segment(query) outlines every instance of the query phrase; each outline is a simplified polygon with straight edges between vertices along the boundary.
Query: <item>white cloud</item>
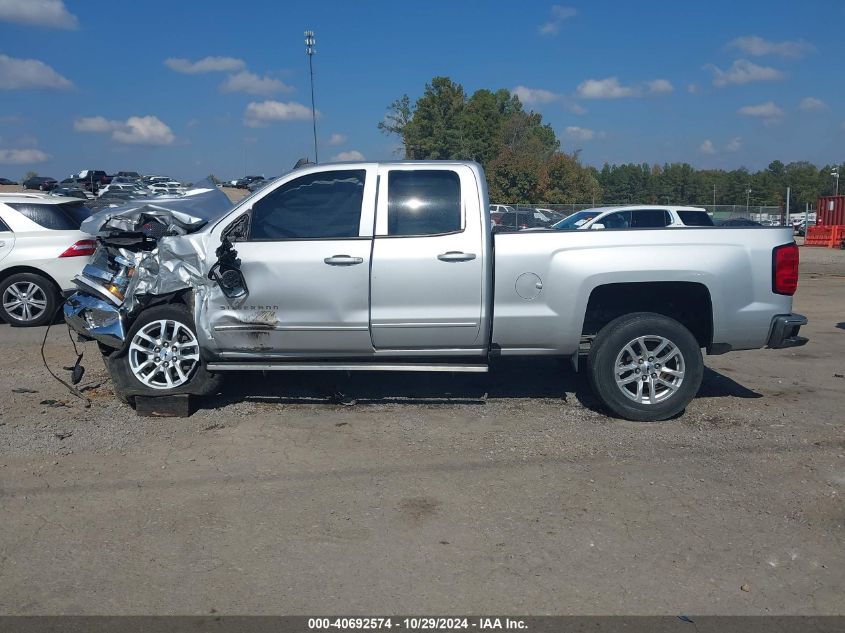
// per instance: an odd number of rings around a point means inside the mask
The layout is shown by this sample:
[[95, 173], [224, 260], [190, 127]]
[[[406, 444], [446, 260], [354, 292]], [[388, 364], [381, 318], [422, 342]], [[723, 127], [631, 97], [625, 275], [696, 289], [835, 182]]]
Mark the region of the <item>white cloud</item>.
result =
[[242, 92], [257, 95], [269, 95], [281, 92], [291, 92], [295, 89], [287, 85], [279, 79], [275, 79], [267, 76], [261, 77], [254, 73], [245, 70], [235, 74], [231, 75], [220, 85], [220, 92]]
[[824, 110], [828, 108], [827, 104], [823, 101], [817, 98], [811, 97], [806, 97], [801, 100], [799, 105], [799, 109], [806, 111], [820, 110]]
[[636, 92], [634, 88], [620, 85], [617, 77], [610, 77], [602, 80], [589, 79], [581, 83], [577, 88], [577, 94], [583, 98], [592, 99], [610, 99], [635, 96]]
[[365, 160], [364, 155], [360, 152], [356, 150], [350, 150], [348, 151], [341, 152], [330, 159], [332, 161], [361, 161]]
[[47, 89], [67, 90], [73, 88], [72, 82], [58, 73], [48, 65], [38, 60], [13, 58], [6, 55], [0, 54], [0, 90]]
[[124, 122], [107, 119], [101, 116], [79, 118], [74, 121], [74, 130], [79, 132], [96, 133], [111, 133], [111, 137], [116, 141], [127, 144], [152, 145], [169, 145], [176, 139], [169, 126], [153, 115], [146, 116], [131, 116]]
[[785, 74], [780, 70], [770, 67], [760, 66], [748, 60], [740, 59], [735, 61], [729, 69], [723, 70], [712, 64], [705, 65], [705, 69], [709, 70], [713, 75], [713, 85], [721, 87], [728, 85], [740, 85], [760, 81], [773, 81], [785, 79]]
[[725, 147], [726, 151], [731, 152], [736, 152], [740, 150], [742, 146], [742, 137], [732, 137], [728, 142]]
[[50, 156], [41, 150], [35, 149], [0, 149], [0, 164], [13, 164], [17, 165], [43, 162], [49, 160]]
[[530, 88], [521, 85], [510, 90], [511, 94], [516, 95], [523, 104], [528, 105], [544, 104], [554, 102], [562, 97], [559, 95], [547, 90]]
[[692, 83], [687, 86], [687, 92], [691, 94], [698, 94], [699, 90], [698, 84]]
[[344, 144], [347, 140], [347, 136], [343, 134], [337, 133], [333, 133], [328, 140], [326, 144], [330, 146], [338, 146]]
[[564, 131], [564, 135], [569, 139], [579, 141], [588, 141], [593, 139], [596, 134], [594, 130], [575, 126], [567, 126]]
[[561, 25], [564, 21], [577, 15], [577, 10], [573, 8], [554, 4], [551, 8], [552, 18], [540, 26], [538, 30], [541, 35], [555, 35], [559, 33]]
[[738, 49], [750, 55], [755, 56], [776, 55], [785, 58], [799, 58], [816, 49], [813, 45], [802, 40], [789, 40], [778, 42], [769, 41], [759, 36], [753, 35], [735, 38], [727, 44], [727, 49]]
[[765, 103], [757, 105], [744, 106], [737, 111], [745, 116], [760, 118], [765, 122], [770, 123], [782, 118], [784, 113], [774, 102], [770, 101]]
[[656, 79], [651, 81], [647, 82], [648, 91], [653, 94], [666, 94], [674, 91], [674, 87], [671, 82], [665, 79]]
[[132, 144], [157, 145], [166, 145], [172, 143], [175, 138], [170, 128], [163, 122], [155, 116], [150, 115], [142, 117], [134, 116], [128, 118], [124, 126], [114, 131], [112, 136], [116, 140], [123, 143]]
[[62, 0], [0, 0], [0, 21], [51, 28], [64, 29], [75, 29], [78, 25], [78, 20], [76, 16], [68, 12]]
[[75, 120], [73, 127], [75, 131], [82, 132], [111, 132], [122, 124], [116, 121], [111, 121], [101, 116], [95, 116], [93, 117], [83, 117]]
[[699, 147], [699, 151], [705, 154], [716, 154], [716, 149], [714, 145], [711, 140], [707, 139], [702, 142], [702, 143]]
[[164, 61], [164, 64], [174, 71], [185, 74], [195, 74], [213, 72], [236, 72], [245, 69], [245, 62], [240, 59], [230, 57], [214, 56], [209, 56], [193, 62], [184, 58], [169, 58]]
[[546, 89], [531, 88], [520, 85], [510, 90], [511, 94], [516, 96], [525, 105], [532, 106], [553, 103], [557, 103], [561, 104], [563, 108], [572, 113], [578, 115], [584, 115], [588, 110], [566, 95], [555, 93]]
[[[247, 105], [244, 117], [244, 124], [250, 127], [263, 127], [274, 121], [307, 120], [311, 118], [311, 108], [296, 102], [281, 102], [270, 100], [262, 102], [252, 102]], [[321, 116], [318, 110], [317, 117]]]

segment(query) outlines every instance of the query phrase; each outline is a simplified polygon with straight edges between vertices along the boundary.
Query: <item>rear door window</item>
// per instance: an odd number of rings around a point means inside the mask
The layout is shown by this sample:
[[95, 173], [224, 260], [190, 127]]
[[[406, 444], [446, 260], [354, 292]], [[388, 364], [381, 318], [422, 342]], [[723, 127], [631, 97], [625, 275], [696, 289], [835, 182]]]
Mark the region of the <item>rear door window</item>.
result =
[[631, 228], [662, 228], [670, 225], [671, 219], [667, 211], [660, 209], [644, 209], [642, 210], [633, 210], [631, 213]]
[[51, 230], [79, 230], [81, 224], [92, 212], [80, 201], [56, 204], [22, 203], [8, 203], [8, 205], [38, 225]]
[[714, 226], [712, 218], [704, 211], [678, 211], [678, 215], [685, 226]]
[[460, 181], [457, 172], [446, 170], [416, 170], [410, 171], [396, 170], [390, 172], [388, 178], [388, 236], [415, 236], [436, 235], [457, 232], [462, 230]]

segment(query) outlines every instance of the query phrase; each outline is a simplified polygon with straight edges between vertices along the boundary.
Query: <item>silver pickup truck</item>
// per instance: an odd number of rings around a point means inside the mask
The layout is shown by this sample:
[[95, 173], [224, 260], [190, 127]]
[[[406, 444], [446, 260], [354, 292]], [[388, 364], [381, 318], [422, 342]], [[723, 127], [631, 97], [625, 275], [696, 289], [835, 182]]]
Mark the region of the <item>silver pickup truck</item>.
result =
[[798, 332], [807, 319], [791, 312], [798, 275], [798, 251], [789, 229], [695, 228], [492, 233], [485, 176], [480, 166], [471, 162], [427, 161], [312, 165], [296, 169], [210, 220], [151, 204], [111, 218], [97, 228], [99, 250], [76, 281], [81, 291], [68, 300], [64, 310], [67, 323], [83, 337], [99, 341], [118, 396], [128, 401], [138, 395], [206, 394], [218, 388], [221, 374], [228, 371], [346, 370], [484, 372], [500, 356], [551, 356], [571, 359], [574, 368], [583, 356], [592, 388], [611, 413], [632, 420], [663, 420], [679, 414], [696, 394], [703, 375], [702, 348], [710, 354], [765, 347], [781, 348], [806, 344]]

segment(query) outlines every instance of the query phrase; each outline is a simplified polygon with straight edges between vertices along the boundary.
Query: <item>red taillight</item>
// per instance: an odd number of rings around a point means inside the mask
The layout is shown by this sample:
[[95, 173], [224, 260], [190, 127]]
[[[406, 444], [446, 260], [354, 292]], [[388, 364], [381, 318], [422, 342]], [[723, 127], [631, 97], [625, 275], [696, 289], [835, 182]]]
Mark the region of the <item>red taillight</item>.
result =
[[60, 258], [82, 256], [90, 256], [94, 254], [96, 247], [96, 240], [79, 240], [59, 255]]
[[777, 294], [788, 295], [794, 295], [797, 289], [799, 272], [799, 251], [796, 244], [792, 243], [776, 247], [773, 252], [772, 291]]

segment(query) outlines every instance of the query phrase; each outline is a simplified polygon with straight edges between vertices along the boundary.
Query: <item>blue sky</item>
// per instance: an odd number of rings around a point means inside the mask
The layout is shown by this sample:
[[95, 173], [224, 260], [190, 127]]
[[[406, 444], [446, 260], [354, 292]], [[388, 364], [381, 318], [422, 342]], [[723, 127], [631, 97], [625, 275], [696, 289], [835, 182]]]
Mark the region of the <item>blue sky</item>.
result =
[[434, 75], [448, 75], [468, 90], [506, 88], [517, 92], [553, 126], [567, 152], [578, 148], [585, 163], [687, 161], [698, 167], [764, 167], [772, 159], [842, 162], [845, 137], [845, 85], [842, 81], [844, 4], [830, 1], [591, 2], [440, 1], [190, 2], [71, 0], [0, 0], [0, 176], [18, 178], [29, 169], [57, 177], [85, 168], [159, 173], [190, 180], [212, 173], [227, 179], [249, 173], [274, 175], [288, 170], [298, 158], [313, 155], [308, 70], [302, 35], [305, 28], [316, 31], [315, 79], [321, 161], [338, 156], [392, 159], [397, 142], [375, 128], [392, 100], [406, 92], [415, 99]]

